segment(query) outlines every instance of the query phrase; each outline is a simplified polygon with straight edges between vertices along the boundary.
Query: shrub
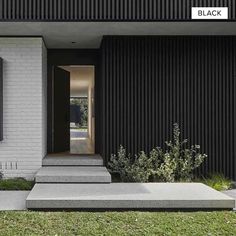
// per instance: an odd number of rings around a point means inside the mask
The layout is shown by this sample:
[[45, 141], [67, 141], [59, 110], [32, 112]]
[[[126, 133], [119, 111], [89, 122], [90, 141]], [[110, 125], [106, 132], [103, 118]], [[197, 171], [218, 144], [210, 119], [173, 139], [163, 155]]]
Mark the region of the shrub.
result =
[[155, 171], [155, 179], [163, 181], [171, 182], [178, 181], [191, 181], [193, 178], [193, 170], [199, 167], [207, 156], [207, 155], [199, 153], [200, 145], [193, 145], [190, 149], [186, 148], [187, 139], [181, 141], [180, 136], [180, 130], [178, 124], [174, 124], [173, 135], [173, 141], [165, 142], [168, 148], [165, 153], [161, 152], [163, 157], [163, 161], [158, 169], [158, 166]]
[[119, 150], [117, 154], [118, 155], [112, 154], [110, 162], [108, 164], [109, 169], [111, 173], [115, 173], [120, 175], [122, 181], [129, 182], [147, 182], [151, 180], [160, 182], [191, 181], [193, 178], [193, 170], [199, 167], [202, 163], [207, 155], [199, 153], [200, 146], [198, 145], [191, 146], [191, 149], [185, 148], [187, 141], [186, 139], [182, 141], [180, 139], [180, 130], [178, 124], [174, 124], [173, 141], [166, 142], [167, 150], [163, 150], [159, 147], [155, 148], [147, 155], [143, 150], [133, 157], [129, 154], [128, 154], [123, 146], [120, 146]]
[[80, 107], [81, 117], [79, 124], [80, 127], [87, 127], [88, 125], [88, 99], [84, 98], [73, 98], [70, 100], [70, 104], [73, 105], [75, 105], [79, 107]]
[[130, 170], [132, 165], [133, 165], [130, 154], [128, 156], [123, 146], [120, 146], [117, 155], [113, 154], [111, 156], [110, 162], [108, 163], [109, 169], [112, 173], [118, 173], [123, 181], [130, 181]]
[[147, 182], [149, 178], [150, 175], [148, 165], [149, 161], [148, 158], [144, 152], [140, 152], [138, 156], [137, 154], [134, 159], [132, 158], [130, 154], [127, 154], [125, 149], [122, 145], [120, 147], [117, 154], [118, 155], [112, 154], [111, 159], [108, 165], [110, 172], [114, 173], [115, 174], [119, 174], [123, 182]]
[[0, 170], [0, 181], [3, 177], [3, 174]]
[[142, 151], [137, 155], [135, 155], [135, 158], [133, 164], [131, 165], [130, 172], [130, 177], [131, 181], [136, 182], [148, 182], [151, 175], [152, 175], [151, 162], [151, 161], [144, 151]]

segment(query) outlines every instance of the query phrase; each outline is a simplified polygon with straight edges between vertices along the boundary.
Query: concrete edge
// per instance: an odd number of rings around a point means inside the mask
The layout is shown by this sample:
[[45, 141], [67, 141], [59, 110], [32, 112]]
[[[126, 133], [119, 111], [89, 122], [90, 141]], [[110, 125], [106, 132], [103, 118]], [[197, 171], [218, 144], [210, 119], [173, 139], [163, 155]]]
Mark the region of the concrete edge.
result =
[[172, 200], [174, 201], [166, 200], [148, 200], [144, 201], [140, 200], [123, 200], [125, 201], [119, 200], [61, 200], [43, 199], [45, 200], [37, 199], [33, 199], [27, 198], [26, 203], [26, 207], [29, 209], [43, 209], [41, 208], [50, 209], [233, 209], [235, 206], [235, 200], [201, 200], [197, 201], [189, 200]]

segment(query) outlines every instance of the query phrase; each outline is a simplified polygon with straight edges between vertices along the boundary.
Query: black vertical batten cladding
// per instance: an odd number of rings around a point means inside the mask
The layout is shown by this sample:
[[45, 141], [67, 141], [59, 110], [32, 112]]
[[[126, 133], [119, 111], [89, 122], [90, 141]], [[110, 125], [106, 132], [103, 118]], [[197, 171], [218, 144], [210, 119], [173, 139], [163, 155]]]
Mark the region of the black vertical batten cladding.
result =
[[99, 105], [101, 107], [102, 127], [101, 143], [103, 144], [101, 153], [108, 161], [110, 154], [116, 152], [120, 144], [124, 145], [133, 154], [141, 150], [150, 151], [151, 148], [158, 146], [164, 147], [164, 141], [171, 139], [173, 123], [179, 123], [183, 138], [188, 138], [190, 144], [200, 144], [202, 152], [208, 154], [207, 160], [201, 168], [201, 173], [218, 172], [223, 173], [227, 176], [236, 179], [236, 164], [235, 155], [236, 141], [235, 137], [236, 131], [236, 49], [236, 37], [209, 37], [205, 36], [183, 37], [115, 37], [104, 37], [101, 48], [102, 60], [100, 82], [102, 98]]
[[59, 0], [0, 0], [0, 21], [156, 21], [191, 20], [191, 7], [229, 7], [229, 19], [236, 20], [236, 11], [235, 0]]
[[4, 59], [0, 58], [0, 141], [4, 140], [3, 139], [3, 60]]

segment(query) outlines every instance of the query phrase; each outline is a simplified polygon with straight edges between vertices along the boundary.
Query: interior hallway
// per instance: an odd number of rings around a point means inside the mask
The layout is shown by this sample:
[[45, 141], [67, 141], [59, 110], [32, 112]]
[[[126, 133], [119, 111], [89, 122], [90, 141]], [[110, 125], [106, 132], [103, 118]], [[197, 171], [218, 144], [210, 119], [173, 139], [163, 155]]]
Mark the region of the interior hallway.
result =
[[95, 74], [94, 70], [94, 66], [84, 65], [83, 66], [77, 65], [73, 65], [69, 66], [61, 66], [61, 68], [69, 72], [70, 72], [70, 154], [94, 154], [94, 149], [95, 125], [94, 102], [94, 78]]
[[75, 129], [71, 129], [70, 133], [71, 133], [70, 149], [70, 153], [73, 154], [93, 154], [94, 152], [94, 146], [91, 139], [88, 136], [88, 134], [86, 130], [84, 131], [77, 130]]

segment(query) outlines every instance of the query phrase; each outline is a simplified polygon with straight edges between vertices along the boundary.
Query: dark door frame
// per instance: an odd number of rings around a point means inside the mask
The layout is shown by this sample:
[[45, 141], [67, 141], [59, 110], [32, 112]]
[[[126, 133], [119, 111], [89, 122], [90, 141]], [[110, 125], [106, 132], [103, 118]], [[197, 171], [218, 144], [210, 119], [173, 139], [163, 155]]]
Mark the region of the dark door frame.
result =
[[[53, 146], [53, 115], [54, 111], [53, 104], [53, 85], [54, 87], [53, 80], [53, 67], [58, 66], [81, 65], [90, 65], [95, 67], [95, 71], [94, 86], [95, 90], [94, 94], [95, 98], [95, 104], [96, 102], [96, 81], [98, 81], [99, 75], [98, 70], [99, 72], [99, 59], [98, 61], [99, 54], [99, 49], [48, 49], [48, 68], [47, 91], [47, 153], [54, 153]], [[99, 152], [95, 146], [95, 153], [99, 153]], [[97, 133], [95, 129], [95, 143], [96, 145], [96, 133]], [[95, 105], [95, 117], [96, 115], [96, 103]], [[97, 127], [96, 123], [97, 123], [95, 118], [95, 128]]]
[[70, 150], [70, 136], [69, 117], [70, 101], [69, 103], [70, 95], [70, 73], [67, 71], [59, 67], [54, 66], [53, 69], [54, 76], [53, 77], [53, 92], [52, 96], [53, 100], [52, 107], [53, 107], [52, 112], [53, 119], [52, 120], [52, 127], [53, 133], [52, 137], [53, 139], [52, 143], [54, 152], [66, 152]]

